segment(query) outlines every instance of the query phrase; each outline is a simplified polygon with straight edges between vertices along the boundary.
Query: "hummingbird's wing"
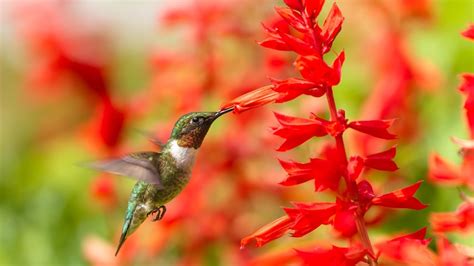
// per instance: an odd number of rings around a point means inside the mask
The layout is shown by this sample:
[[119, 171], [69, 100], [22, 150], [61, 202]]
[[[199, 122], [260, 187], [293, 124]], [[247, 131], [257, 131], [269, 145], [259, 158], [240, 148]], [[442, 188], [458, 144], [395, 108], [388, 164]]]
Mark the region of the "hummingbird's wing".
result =
[[160, 178], [157, 167], [157, 161], [161, 153], [151, 152], [139, 152], [137, 153], [132, 153], [122, 157], [116, 159], [112, 159], [87, 163], [85, 166], [95, 169], [118, 175], [126, 176], [134, 178], [138, 180], [144, 181], [148, 183], [157, 185], [158, 187], [162, 187]]
[[150, 142], [151, 142], [161, 150], [163, 149], [165, 145], [162, 141], [158, 139], [154, 133], [150, 132], [145, 130], [137, 129], [137, 132], [146, 137], [147, 137]]

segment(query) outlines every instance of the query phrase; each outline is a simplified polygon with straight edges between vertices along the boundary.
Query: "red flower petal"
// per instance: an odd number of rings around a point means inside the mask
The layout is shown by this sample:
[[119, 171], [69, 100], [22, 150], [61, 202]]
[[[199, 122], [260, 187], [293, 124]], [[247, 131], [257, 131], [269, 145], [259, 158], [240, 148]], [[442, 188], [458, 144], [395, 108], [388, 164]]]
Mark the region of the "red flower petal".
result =
[[313, 173], [315, 180], [315, 191], [322, 191], [328, 189], [335, 191], [338, 189], [340, 180], [343, 175], [342, 171], [345, 169], [341, 168], [343, 164], [339, 162], [338, 152], [336, 147], [328, 145], [329, 146], [325, 146], [321, 153], [322, 158], [314, 158], [310, 160], [314, 170]]
[[339, 84], [340, 80], [341, 72], [342, 65], [345, 59], [345, 55], [342, 51], [333, 63], [332, 67], [329, 67], [323, 59], [317, 56], [301, 56], [295, 61], [295, 65], [298, 70], [305, 79], [312, 82], [326, 86], [333, 86]]
[[419, 210], [423, 209], [427, 207], [427, 205], [422, 204], [419, 200], [413, 197], [413, 196], [419, 188], [422, 182], [423, 181], [418, 181], [418, 182], [408, 187], [401, 189], [376, 197], [372, 199], [372, 204], [386, 207], [395, 208], [405, 208]]
[[327, 91], [318, 84], [308, 81], [301, 79], [294, 78], [290, 78], [286, 80], [279, 80], [271, 79], [272, 84], [274, 85], [273, 90], [274, 90], [280, 93], [279, 98], [275, 101], [278, 103], [289, 101], [297, 97], [302, 94], [307, 94], [315, 97], [319, 97], [323, 95]]
[[287, 186], [288, 186], [300, 184], [308, 181], [314, 178], [313, 175], [313, 168], [311, 164], [309, 162], [308, 164], [279, 160], [279, 161], [281, 165], [287, 173], [288, 175], [287, 179], [279, 183], [282, 185]]
[[302, 2], [299, 0], [284, 0], [285, 4], [289, 7], [296, 10], [302, 11], [304, 8]]
[[474, 138], [474, 74], [467, 73], [462, 75], [462, 80], [463, 78], [461, 85], [459, 86], [459, 90], [464, 93], [467, 97], [464, 106], [466, 113], [468, 124], [471, 134], [471, 138]]
[[287, 43], [279, 39], [273, 38], [274, 37], [269, 37], [264, 40], [257, 43], [264, 47], [276, 50], [285, 51], [291, 51], [291, 49]]
[[295, 237], [300, 237], [305, 235], [319, 227], [321, 225], [330, 223], [330, 218], [335, 214], [337, 207], [335, 203], [316, 203], [312, 203], [308, 204], [304, 203], [292, 203], [297, 208], [283, 208], [287, 214], [295, 223], [290, 226], [293, 231], [292, 236]]
[[274, 85], [273, 90], [280, 92], [285, 92], [291, 90], [306, 90], [314, 88], [318, 86], [318, 85], [319, 84], [308, 81], [301, 79], [294, 78], [290, 78], [285, 80], [281, 80], [271, 79], [272, 84]]
[[348, 126], [349, 127], [361, 132], [365, 133], [378, 138], [387, 139], [392, 139], [396, 138], [396, 135], [389, 133], [387, 130], [393, 123], [394, 120], [369, 120], [365, 121], [354, 121], [349, 123]]
[[122, 131], [125, 125], [126, 116], [126, 112], [117, 107], [108, 101], [105, 101], [98, 105], [95, 114], [90, 121], [86, 129], [87, 131], [87, 136], [91, 138], [94, 142], [100, 144], [104, 147], [112, 150], [116, 148], [121, 139], [122, 135]]
[[304, 21], [300, 14], [297, 12], [292, 11], [290, 8], [275, 7], [276, 12], [290, 25], [301, 32], [303, 32], [307, 31], [306, 27], [305, 26]]
[[410, 263], [422, 261], [425, 261], [425, 264], [415, 264], [418, 265], [434, 265], [426, 263], [426, 262], [430, 261], [430, 253], [427, 247], [431, 239], [425, 239], [426, 232], [426, 228], [422, 228], [422, 229], [416, 232], [406, 235], [404, 235], [376, 245], [382, 255], [390, 258], [397, 261], [406, 263], [402, 265], [411, 265]]
[[375, 169], [379, 170], [388, 171], [394, 171], [398, 169], [398, 168], [393, 159], [395, 157], [396, 153], [396, 147], [393, 147], [388, 150], [383, 152], [378, 153], [367, 156], [367, 157], [364, 162], [365, 166]]
[[100, 119], [99, 132], [101, 138], [104, 144], [105, 144], [109, 147], [116, 147], [120, 141], [121, 135], [122, 130], [125, 125], [125, 116], [126, 116], [125, 112], [114, 106], [110, 103], [105, 103], [102, 112]]
[[117, 200], [117, 196], [115, 186], [114, 179], [109, 176], [105, 174], [103, 174], [93, 180], [91, 187], [92, 196], [102, 204], [106, 207], [111, 207], [116, 204]]
[[272, 90], [273, 85], [267, 85], [242, 95], [234, 99], [221, 107], [221, 110], [228, 109], [226, 108], [234, 107], [234, 113], [239, 113], [262, 106], [275, 101], [278, 97], [278, 93]]
[[314, 18], [318, 16], [324, 4], [325, 0], [305, 0], [304, 3], [305, 8], [307, 12], [310, 16]]
[[327, 53], [331, 49], [333, 41], [341, 29], [344, 18], [341, 12], [336, 3], [334, 3], [326, 19], [323, 24], [321, 33], [324, 43], [322, 47], [323, 53]]
[[463, 254], [456, 246], [449, 242], [449, 240], [443, 236], [439, 236], [436, 241], [438, 253], [439, 254], [438, 265], [457, 266], [472, 266], [472, 253], [470, 257], [469, 254]]
[[340, 179], [342, 174], [340, 172], [338, 168], [338, 164], [324, 159], [314, 158], [308, 163], [302, 163], [282, 161], [280, 160], [281, 165], [284, 168], [288, 175], [287, 179], [279, 183], [282, 185], [287, 186], [295, 185], [306, 182], [314, 178], [316, 192], [317, 191], [322, 191], [328, 189], [336, 190], [338, 188]]
[[324, 159], [313, 158], [311, 160], [311, 164], [313, 168], [313, 174], [315, 181], [315, 191], [323, 191], [327, 189], [332, 189], [330, 190], [336, 191], [339, 186], [339, 182], [342, 175], [341, 170], [340, 172], [339, 164], [333, 159], [328, 160]]
[[279, 218], [271, 223], [264, 226], [259, 229], [254, 233], [246, 237], [241, 240], [241, 250], [252, 240], [256, 240], [256, 247], [260, 247], [267, 243], [284, 235], [288, 231], [290, 227], [294, 222], [289, 216], [284, 216]]
[[298, 54], [305, 56], [310, 55], [312, 55], [316, 53], [313, 46], [305, 41], [287, 33], [279, 32], [282, 41], [284, 41], [288, 46], [292, 50]]
[[460, 185], [463, 183], [463, 179], [459, 170], [457, 167], [445, 161], [443, 158], [436, 154], [431, 154], [429, 162], [429, 166], [428, 177], [430, 181], [437, 183], [449, 185]]
[[437, 213], [433, 213], [430, 217], [430, 222], [432, 226], [434, 231], [441, 232], [463, 231], [467, 231], [474, 227], [474, 202], [465, 202], [461, 204], [456, 212]]
[[415, 232], [397, 237], [390, 240], [387, 242], [400, 242], [409, 239], [418, 240], [422, 241], [423, 244], [427, 244], [431, 241], [429, 239], [425, 239], [426, 233], [426, 227], [423, 228]]
[[357, 227], [355, 221], [355, 211], [350, 209], [345, 209], [337, 211], [334, 217], [333, 224], [334, 229], [338, 231], [343, 236], [348, 238], [351, 237], [357, 233]]
[[311, 251], [306, 251], [296, 250], [297, 254], [303, 261], [304, 265], [314, 265], [337, 266], [354, 266], [358, 263], [364, 260], [364, 258], [367, 253], [365, 250], [358, 248], [344, 248], [333, 246], [331, 250], [329, 250], [318, 248]]
[[332, 73], [333, 77], [331, 79], [335, 85], [339, 84], [341, 78], [341, 74], [342, 66], [345, 60], [345, 53], [343, 50], [334, 61], [332, 65]]
[[315, 136], [323, 136], [327, 134], [324, 128], [319, 121], [315, 120], [295, 117], [286, 116], [281, 114], [275, 113], [275, 115], [280, 125], [279, 127], [275, 128], [273, 134], [281, 137], [285, 139], [285, 142], [276, 150], [281, 151], [285, 151], [293, 148], [305, 142], [311, 138]]
[[348, 168], [348, 175], [352, 180], [356, 180], [359, 176], [363, 169], [364, 165], [364, 159], [359, 156], [352, 156], [349, 160], [347, 168]]
[[473, 40], [474, 40], [474, 24], [470, 24], [466, 30], [462, 32], [462, 35], [467, 38]]
[[373, 198], [375, 198], [375, 194], [371, 185], [368, 181], [364, 180], [363, 180], [357, 184], [358, 188], [359, 200], [363, 205], [367, 206], [371, 203]]

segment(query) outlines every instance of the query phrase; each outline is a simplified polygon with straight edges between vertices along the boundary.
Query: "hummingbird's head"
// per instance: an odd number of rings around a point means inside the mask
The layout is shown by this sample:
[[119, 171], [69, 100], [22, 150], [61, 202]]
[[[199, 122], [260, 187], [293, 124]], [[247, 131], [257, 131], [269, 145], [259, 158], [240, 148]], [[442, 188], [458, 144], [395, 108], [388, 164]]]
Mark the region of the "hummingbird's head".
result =
[[187, 147], [197, 149], [200, 147], [212, 123], [220, 116], [233, 110], [233, 108], [229, 108], [216, 112], [194, 112], [183, 115], [176, 123], [172, 132], [171, 138], [177, 140], [179, 146], [183, 147]]

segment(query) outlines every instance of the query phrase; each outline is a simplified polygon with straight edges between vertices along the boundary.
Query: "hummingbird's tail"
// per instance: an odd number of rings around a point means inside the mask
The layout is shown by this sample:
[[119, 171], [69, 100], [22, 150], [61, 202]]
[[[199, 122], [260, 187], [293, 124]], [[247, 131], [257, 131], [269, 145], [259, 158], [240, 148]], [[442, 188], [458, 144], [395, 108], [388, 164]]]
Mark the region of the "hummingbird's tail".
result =
[[132, 218], [133, 217], [127, 217], [124, 223], [121, 236], [119, 242], [117, 249], [115, 253], [115, 256], [117, 256], [121, 248], [127, 237], [127, 234], [129, 230]]

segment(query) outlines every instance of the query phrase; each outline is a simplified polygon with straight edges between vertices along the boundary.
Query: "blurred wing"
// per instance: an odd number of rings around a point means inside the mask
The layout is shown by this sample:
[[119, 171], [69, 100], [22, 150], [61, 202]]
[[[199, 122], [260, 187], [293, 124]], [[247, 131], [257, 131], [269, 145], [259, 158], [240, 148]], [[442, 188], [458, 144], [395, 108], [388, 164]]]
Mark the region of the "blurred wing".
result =
[[118, 175], [126, 176], [152, 184], [159, 185], [157, 186], [162, 187], [160, 178], [157, 167], [157, 161], [160, 154], [155, 152], [141, 152], [139, 153], [135, 153], [129, 154], [120, 158], [93, 162], [85, 164], [85, 166], [95, 169]]
[[137, 129], [137, 133], [138, 132], [142, 135], [148, 138], [148, 140], [154, 144], [155, 145], [162, 150], [165, 145], [165, 143], [164, 143], [157, 138], [154, 133], [148, 131]]

